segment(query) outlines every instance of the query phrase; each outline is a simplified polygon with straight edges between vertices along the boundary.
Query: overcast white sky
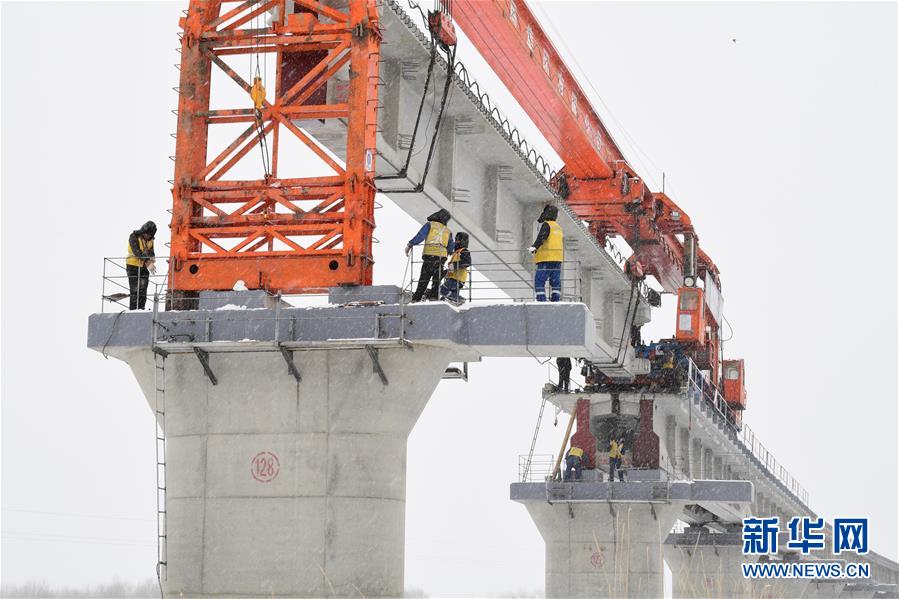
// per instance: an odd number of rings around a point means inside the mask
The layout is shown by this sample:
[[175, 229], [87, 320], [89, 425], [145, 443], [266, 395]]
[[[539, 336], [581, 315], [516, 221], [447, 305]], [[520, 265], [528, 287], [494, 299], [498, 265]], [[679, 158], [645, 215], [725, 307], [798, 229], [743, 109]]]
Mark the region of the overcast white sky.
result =
[[[628, 155], [650, 181], [666, 170], [667, 192], [690, 214], [704, 248], [721, 268], [726, 315], [735, 332], [725, 353], [746, 359], [749, 396], [746, 418], [770, 450], [810, 490], [812, 507], [825, 516], [870, 516], [872, 549], [897, 559], [897, 289], [896, 270], [897, 152], [896, 3], [643, 3], [546, 2], [541, 5], [569, 49], [615, 116], [610, 125]], [[13, 584], [38, 579], [62, 586], [151, 578], [155, 562], [153, 417], [126, 365], [85, 349], [87, 315], [98, 310], [102, 256], [123, 254], [127, 233], [149, 218], [166, 224], [174, 147], [177, 25], [183, 3], [2, 3], [2, 580]], [[543, 543], [523, 507], [508, 501], [508, 489], [533, 433], [546, 368], [527, 360], [491, 360], [472, 366], [470, 383], [442, 382], [409, 439], [406, 583], [435, 596], [480, 595], [543, 588]], [[418, 225], [382, 198], [378, 214], [377, 283], [396, 282], [402, 265], [401, 248]], [[466, 46], [458, 52], [515, 123], [530, 131], [522, 114]], [[541, 431], [538, 454], [556, 451], [562, 432], [547, 418]], [[655, 315], [648, 337], [670, 336], [675, 320], [665, 308]], [[625, 141], [621, 126], [640, 149]]]

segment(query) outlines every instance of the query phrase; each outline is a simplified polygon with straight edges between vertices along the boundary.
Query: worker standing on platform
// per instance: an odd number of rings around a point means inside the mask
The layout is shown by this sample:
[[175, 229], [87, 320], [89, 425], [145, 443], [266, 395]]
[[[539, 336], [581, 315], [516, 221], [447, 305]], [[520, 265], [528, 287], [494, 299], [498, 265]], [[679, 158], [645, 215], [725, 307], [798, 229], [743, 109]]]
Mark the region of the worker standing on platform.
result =
[[129, 309], [133, 310], [145, 308], [150, 273], [155, 274], [155, 263], [154, 240], [157, 227], [153, 221], [148, 221], [139, 229], [132, 232], [128, 240], [128, 254], [126, 260], [126, 272], [129, 283], [130, 296], [129, 301]]
[[610, 441], [609, 458], [609, 482], [613, 482], [617, 473], [619, 481], [623, 481], [623, 471], [621, 468], [623, 444], [623, 440], [617, 440], [613, 439]]
[[460, 306], [464, 301], [460, 295], [460, 291], [468, 280], [470, 266], [472, 262], [470, 253], [468, 249], [469, 235], [464, 232], [460, 232], [455, 235], [454, 243], [455, 247], [448, 261], [446, 275], [443, 283], [440, 288], [440, 297]]
[[413, 295], [411, 302], [421, 301], [429, 282], [431, 285], [427, 292], [427, 299], [437, 301], [443, 267], [448, 255], [454, 253], [454, 243], [451, 230], [446, 226], [452, 216], [446, 209], [441, 209], [428, 217], [428, 221], [408, 243], [404, 251], [408, 257], [414, 245], [424, 242], [424, 247], [422, 255], [422, 265], [416, 290]]
[[545, 283], [549, 282], [551, 289], [551, 301], [556, 302], [561, 300], [561, 273], [563, 258], [564, 237], [561, 227], [556, 221], [558, 214], [558, 208], [547, 204], [538, 220], [542, 224], [533, 245], [529, 248], [529, 252], [534, 255], [534, 260], [536, 264], [535, 278], [534, 282], [537, 301], [542, 302], [546, 301]]
[[574, 480], [581, 480], [582, 474], [583, 457], [584, 453], [583, 449], [575, 445], [572, 445], [566, 455], [566, 470], [564, 476], [563, 481], [568, 481], [572, 480], [572, 470], [574, 474]]
[[559, 382], [557, 387], [558, 391], [568, 393], [570, 385], [570, 374], [572, 367], [571, 359], [567, 357], [558, 357], [556, 360], [557, 367], [559, 372]]

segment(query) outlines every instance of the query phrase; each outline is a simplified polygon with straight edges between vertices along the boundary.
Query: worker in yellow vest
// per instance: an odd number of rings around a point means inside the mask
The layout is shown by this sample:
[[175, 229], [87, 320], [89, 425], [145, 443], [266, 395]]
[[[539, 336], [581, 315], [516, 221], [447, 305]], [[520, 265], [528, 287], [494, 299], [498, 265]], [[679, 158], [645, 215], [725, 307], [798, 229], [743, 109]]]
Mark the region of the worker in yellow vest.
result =
[[472, 263], [470, 253], [468, 249], [469, 235], [464, 232], [460, 232], [455, 235], [454, 241], [455, 249], [448, 259], [445, 277], [440, 289], [440, 298], [460, 306], [464, 301], [461, 297], [460, 292], [468, 280], [470, 267]]
[[[423, 243], [422, 264], [416, 290], [413, 295], [411, 302], [419, 302], [425, 294], [427, 288], [427, 300], [437, 300], [443, 268], [448, 256], [452, 254], [455, 248], [452, 233], [447, 225], [452, 216], [446, 209], [441, 209], [427, 217], [427, 221], [415, 236], [407, 244], [405, 250], [406, 256], [410, 255], [413, 246]], [[428, 290], [428, 283], [432, 284]]]
[[536, 264], [535, 279], [534, 283], [537, 301], [546, 302], [546, 285], [548, 281], [551, 288], [551, 301], [556, 302], [561, 300], [561, 273], [564, 256], [564, 237], [561, 227], [556, 221], [558, 214], [558, 208], [547, 204], [538, 220], [542, 224], [533, 245], [529, 248], [529, 252], [534, 255], [534, 260]]
[[584, 453], [583, 449], [575, 445], [572, 445], [566, 455], [566, 470], [563, 480], [568, 481], [572, 480], [572, 470], [574, 480], [581, 480], [582, 476], [582, 470]]
[[617, 440], [613, 439], [610, 441], [609, 458], [609, 480], [610, 482], [614, 481], [617, 472], [618, 479], [623, 482], [623, 471], [621, 468], [623, 445], [623, 440]]
[[126, 263], [126, 273], [128, 278], [130, 295], [128, 307], [132, 310], [145, 308], [150, 273], [155, 273], [155, 263], [154, 240], [157, 227], [153, 221], [148, 221], [139, 229], [132, 232], [129, 236]]

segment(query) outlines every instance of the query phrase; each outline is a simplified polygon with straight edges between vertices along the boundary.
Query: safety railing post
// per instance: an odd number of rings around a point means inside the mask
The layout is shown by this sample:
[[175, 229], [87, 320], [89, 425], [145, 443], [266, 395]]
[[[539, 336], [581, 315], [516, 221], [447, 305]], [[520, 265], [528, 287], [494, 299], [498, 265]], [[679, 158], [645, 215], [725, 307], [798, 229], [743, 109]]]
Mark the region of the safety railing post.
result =
[[275, 301], [276, 301], [275, 312], [275, 331], [274, 338], [276, 343], [280, 342], [280, 330], [281, 308], [281, 294], [280, 292], [276, 294]]
[[157, 342], [157, 324], [159, 312], [159, 307], [158, 303], [159, 297], [158, 291], [154, 291], [153, 308], [153, 313], [151, 323], [152, 330], [151, 331], [151, 339], [152, 347], [156, 348]]
[[107, 294], [105, 293], [106, 279], [106, 265], [108, 258], [104, 257], [103, 262], [103, 273], [101, 283], [101, 313], [105, 313], [105, 298]]

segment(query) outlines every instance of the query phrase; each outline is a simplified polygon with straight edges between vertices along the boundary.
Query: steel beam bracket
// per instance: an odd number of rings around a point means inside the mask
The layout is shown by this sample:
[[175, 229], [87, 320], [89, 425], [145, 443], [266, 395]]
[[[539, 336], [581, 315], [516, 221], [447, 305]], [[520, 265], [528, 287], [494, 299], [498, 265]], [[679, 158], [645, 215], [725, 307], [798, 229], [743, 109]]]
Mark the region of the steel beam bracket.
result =
[[298, 383], [302, 382], [301, 374], [296, 365], [293, 358], [293, 352], [283, 346], [278, 345], [283, 357], [286, 362], [289, 374], [293, 376]]
[[209, 362], [209, 356], [208, 352], [194, 345], [193, 350], [201, 364], [206, 375], [213, 385], [217, 385], [218, 382], [216, 377], [211, 369]]
[[389, 384], [386, 376], [379, 362], [378, 355], [378, 349], [370, 345], [365, 345], [366, 349], [372, 361], [373, 367], [373, 372], [377, 373], [383, 385], [387, 386]]

